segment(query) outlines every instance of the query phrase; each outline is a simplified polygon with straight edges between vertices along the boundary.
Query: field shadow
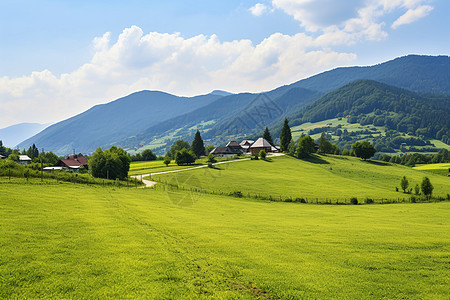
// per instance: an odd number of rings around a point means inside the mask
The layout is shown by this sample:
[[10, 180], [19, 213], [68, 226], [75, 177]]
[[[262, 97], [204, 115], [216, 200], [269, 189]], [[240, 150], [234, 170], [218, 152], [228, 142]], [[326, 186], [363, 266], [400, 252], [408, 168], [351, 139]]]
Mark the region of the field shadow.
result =
[[316, 164], [330, 164], [329, 162], [323, 159], [316, 155], [312, 155], [308, 156], [309, 157], [303, 159], [303, 160]]
[[381, 161], [367, 160], [362, 160], [363, 162], [374, 165], [383, 166], [391, 166], [391, 163]]

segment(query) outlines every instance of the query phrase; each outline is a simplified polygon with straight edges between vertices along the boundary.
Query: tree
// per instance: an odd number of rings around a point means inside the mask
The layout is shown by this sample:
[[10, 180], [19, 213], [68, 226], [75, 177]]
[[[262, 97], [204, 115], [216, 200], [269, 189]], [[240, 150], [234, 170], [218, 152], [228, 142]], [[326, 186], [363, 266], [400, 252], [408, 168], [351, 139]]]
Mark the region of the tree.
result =
[[207, 162], [212, 164], [217, 162], [217, 161], [214, 155], [210, 153], [207, 158]]
[[289, 145], [292, 140], [292, 137], [291, 130], [288, 123], [288, 119], [286, 117], [280, 135], [280, 141], [281, 151], [286, 152], [284, 151], [288, 151]]
[[59, 159], [59, 158], [57, 155], [50, 151], [51, 152], [43, 152], [39, 154], [38, 159], [40, 162], [51, 165], [55, 165], [58, 163]]
[[39, 156], [39, 152], [36, 146], [35, 145], [34, 143], [32, 146], [30, 146], [28, 150], [27, 150], [25, 154], [29, 156], [32, 159], [37, 158]]
[[193, 140], [191, 147], [192, 150], [196, 156], [198, 158], [205, 155], [205, 149], [203, 141], [201, 137], [200, 132], [198, 129]]
[[264, 150], [260, 150], [259, 153], [259, 157], [261, 157], [261, 159], [265, 160], [266, 158], [266, 152]]
[[401, 188], [402, 188], [404, 193], [406, 193], [406, 191], [409, 185], [409, 182], [407, 178], [405, 177], [407, 176], [403, 176], [402, 180], [401, 178], [401, 184], [400, 182]]
[[335, 151], [335, 149], [333, 145], [326, 137], [326, 136], [325, 132], [322, 132], [319, 142], [319, 147], [318, 151], [321, 153], [329, 154], [333, 154]]
[[172, 145], [170, 149], [167, 154], [168, 155], [172, 158], [170, 159], [174, 159], [175, 157], [176, 152], [181, 150], [184, 149], [190, 149], [190, 145], [188, 142], [181, 139], [179, 140], [178, 140], [174, 143]]
[[288, 153], [290, 156], [294, 156], [295, 155], [296, 145], [296, 144], [292, 138], [291, 140], [288, 147]]
[[217, 147], [213, 146], [215, 145], [207, 145], [205, 148], [205, 153], [208, 154]]
[[421, 189], [423, 194], [429, 199], [431, 198], [432, 192], [434, 188], [430, 181], [428, 177], [424, 177], [422, 182], [421, 185]]
[[0, 155], [6, 156], [6, 149], [3, 145], [3, 143], [1, 139], [0, 142]]
[[268, 127], [266, 127], [264, 132], [263, 134], [263, 138], [267, 141], [273, 146], [274, 146], [274, 142], [273, 141], [269, 130]]
[[178, 165], [188, 165], [194, 163], [196, 159], [196, 156], [192, 150], [189, 150], [185, 148], [183, 148], [175, 153], [175, 161], [177, 164]]
[[364, 160], [368, 159], [373, 156], [376, 152], [376, 150], [374, 146], [369, 142], [367, 141], [358, 142], [360, 141], [353, 143], [352, 147], [356, 156], [361, 158]]
[[313, 139], [308, 135], [303, 135], [299, 138], [296, 151], [296, 157], [301, 159], [307, 157], [315, 151], [314, 148], [315, 144]]
[[142, 155], [142, 160], [145, 161], [152, 161], [156, 160], [157, 157], [156, 156], [152, 151], [153, 150], [147, 149], [143, 151], [141, 155]]
[[166, 166], [166, 167], [171, 163], [171, 159], [170, 156], [166, 155], [164, 158], [163, 162]]
[[89, 160], [89, 168], [91, 171], [92, 176], [99, 178], [114, 179], [118, 179], [123, 180], [127, 178], [130, 165], [130, 158], [124, 150], [113, 145], [110, 149], [104, 151], [99, 147], [93, 154]]
[[420, 194], [420, 188], [418, 184], [416, 184], [415, 187], [415, 194], [418, 195]]

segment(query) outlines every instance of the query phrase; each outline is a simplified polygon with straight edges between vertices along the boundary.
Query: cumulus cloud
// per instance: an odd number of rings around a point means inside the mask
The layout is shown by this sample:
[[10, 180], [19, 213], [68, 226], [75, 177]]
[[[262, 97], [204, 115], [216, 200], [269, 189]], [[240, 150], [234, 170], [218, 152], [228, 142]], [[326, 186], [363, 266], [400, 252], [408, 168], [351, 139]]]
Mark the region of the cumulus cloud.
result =
[[177, 33], [172, 34], [153, 32], [145, 34], [141, 28], [134, 26], [125, 29], [114, 42], [109, 33], [94, 39], [92, 45], [95, 52], [89, 62], [70, 73], [56, 75], [47, 70], [16, 78], [0, 77], [0, 126], [5, 126], [17, 122], [46, 122], [57, 121], [74, 115], [99, 103], [104, 103], [133, 92], [145, 89], [161, 90], [180, 95], [195, 95], [209, 92], [214, 89], [222, 89], [234, 92], [248, 91], [255, 92], [271, 89], [284, 84], [292, 82], [332, 67], [349, 64], [356, 59], [356, 54], [332, 51], [325, 42], [302, 33], [287, 35], [277, 33], [268, 37], [258, 44], [246, 39], [222, 42], [216, 35], [207, 36], [201, 35], [186, 38]]
[[382, 18], [406, 8], [408, 11], [395, 21], [391, 27], [395, 28], [400, 25], [410, 23], [420, 18], [425, 16], [432, 10], [431, 6], [422, 4], [429, 2], [428, 0], [350, 0], [346, 1], [324, 0], [272, 0], [272, 5], [276, 8], [282, 10], [296, 19], [308, 32], [319, 33], [323, 41], [326, 38], [332, 40], [337, 40], [343, 38], [349, 44], [364, 40], [380, 40], [386, 38], [387, 32], [383, 29], [386, 25]]
[[269, 10], [269, 9], [266, 5], [261, 3], [257, 3], [249, 9], [252, 14], [256, 16], [260, 16], [268, 12]]
[[433, 9], [433, 7], [427, 5], [423, 5], [418, 7], [414, 9], [409, 9], [406, 13], [401, 16], [393, 23], [391, 27], [394, 29], [398, 27], [399, 26], [411, 23], [415, 21], [428, 15]]

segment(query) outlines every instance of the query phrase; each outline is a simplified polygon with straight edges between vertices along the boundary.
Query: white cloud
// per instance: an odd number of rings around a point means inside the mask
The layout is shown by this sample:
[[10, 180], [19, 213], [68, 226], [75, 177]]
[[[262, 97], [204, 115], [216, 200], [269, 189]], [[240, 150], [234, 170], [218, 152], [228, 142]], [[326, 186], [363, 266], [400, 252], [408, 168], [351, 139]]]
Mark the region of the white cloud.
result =
[[393, 23], [391, 27], [394, 29], [398, 27], [399, 26], [411, 23], [415, 21], [428, 15], [433, 9], [433, 7], [427, 5], [423, 5], [418, 7], [414, 9], [409, 9], [406, 13], [401, 16]]
[[269, 9], [266, 5], [261, 3], [258, 3], [249, 9], [252, 14], [256, 16], [260, 16], [269, 11]]
[[350, 0], [346, 1], [324, 0], [272, 0], [273, 6], [294, 17], [307, 31], [319, 34], [322, 41], [328, 38], [331, 42], [342, 38], [350, 44], [365, 40], [380, 40], [386, 37], [388, 33], [384, 30], [385, 24], [383, 18], [406, 8], [407, 12], [399, 18], [392, 25], [392, 29], [400, 25], [410, 23], [426, 15], [432, 10], [432, 6], [422, 5], [430, 0]]
[[298, 80], [330, 68], [349, 64], [357, 58], [354, 54], [333, 51], [325, 41], [300, 33], [293, 35], [273, 34], [257, 45], [246, 39], [222, 43], [216, 35], [208, 36], [202, 35], [186, 38], [177, 33], [169, 34], [153, 32], [146, 34], [136, 25], [124, 30], [115, 42], [111, 42], [111, 35], [107, 33], [93, 40], [94, 53], [91, 61], [70, 73], [56, 75], [49, 71], [34, 72], [30, 75], [17, 78], [0, 77], [0, 127], [19, 122], [46, 122], [57, 121], [74, 115], [94, 105], [112, 100], [136, 91], [146, 89], [161, 90], [180, 95], [194, 95], [208, 92], [214, 89], [222, 89], [234, 92], [248, 91], [257, 92], [274, 88], [278, 86]]

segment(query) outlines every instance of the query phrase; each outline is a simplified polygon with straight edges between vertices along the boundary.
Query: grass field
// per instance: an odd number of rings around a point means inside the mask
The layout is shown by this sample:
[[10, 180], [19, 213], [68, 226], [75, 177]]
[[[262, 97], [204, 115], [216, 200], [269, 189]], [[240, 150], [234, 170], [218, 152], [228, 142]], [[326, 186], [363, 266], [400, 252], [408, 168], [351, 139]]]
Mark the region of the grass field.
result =
[[250, 195], [272, 196], [275, 200], [281, 196], [283, 199], [301, 197], [311, 199], [338, 199], [342, 200], [356, 197], [361, 200], [367, 197], [374, 199], [391, 199], [404, 198], [409, 199], [410, 195], [395, 191], [396, 186], [400, 189], [400, 181], [403, 176], [407, 176], [411, 188], [420, 183], [425, 176], [429, 177], [434, 187], [433, 195], [445, 197], [450, 193], [450, 178], [444, 176], [416, 170], [403, 166], [374, 161], [362, 161], [356, 157], [338, 156], [331, 155], [329, 156], [317, 156], [309, 161], [300, 160], [286, 156], [273, 158], [269, 161], [245, 161], [222, 165], [215, 169], [208, 168], [176, 173], [152, 176], [152, 180], [194, 188], [199, 188], [207, 191], [226, 194], [239, 191], [245, 196]]
[[[179, 166], [172, 160], [171, 164], [167, 166], [164, 164], [162, 160], [132, 162], [130, 165], [129, 175], [132, 176], [151, 173], [177, 170], [195, 167], [196, 166], [207, 165], [207, 158], [202, 158], [196, 160], [195, 164], [190, 165], [186, 166]], [[218, 162], [232, 160], [237, 158], [227, 158], [217, 157], [216, 159]], [[245, 158], [244, 156], [240, 158]]]
[[[287, 299], [314, 298], [378, 299], [385, 298], [447, 299], [450, 285], [450, 202], [408, 204], [349, 206], [330, 206], [254, 201], [212, 195], [180, 193], [168, 194], [150, 189], [112, 188], [71, 184], [37, 185], [23, 185], [0, 183], [0, 299], [15, 298], [146, 298], [169, 299], [223, 298], [230, 299], [279, 298]], [[177, 207], [178, 197], [192, 197], [192, 206]]]

